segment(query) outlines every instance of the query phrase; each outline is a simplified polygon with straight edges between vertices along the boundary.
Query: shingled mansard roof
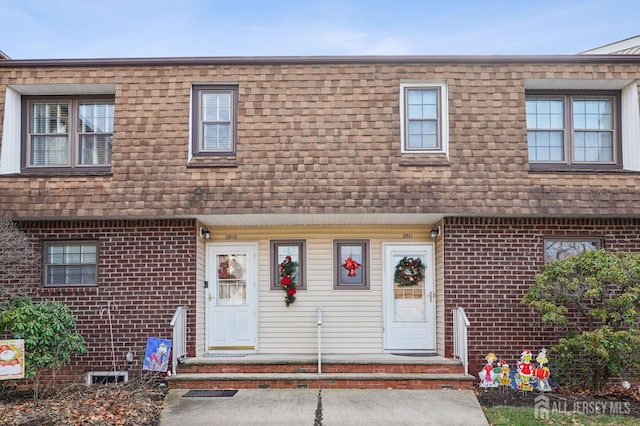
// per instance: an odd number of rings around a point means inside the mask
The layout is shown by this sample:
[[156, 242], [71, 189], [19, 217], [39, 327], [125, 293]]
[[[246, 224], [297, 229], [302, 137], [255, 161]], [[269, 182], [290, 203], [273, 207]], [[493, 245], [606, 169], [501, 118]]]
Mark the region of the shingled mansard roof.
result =
[[640, 54], [640, 34], [632, 37], [605, 45], [587, 50], [580, 53], [581, 54], [600, 54], [623, 55], [635, 55]]

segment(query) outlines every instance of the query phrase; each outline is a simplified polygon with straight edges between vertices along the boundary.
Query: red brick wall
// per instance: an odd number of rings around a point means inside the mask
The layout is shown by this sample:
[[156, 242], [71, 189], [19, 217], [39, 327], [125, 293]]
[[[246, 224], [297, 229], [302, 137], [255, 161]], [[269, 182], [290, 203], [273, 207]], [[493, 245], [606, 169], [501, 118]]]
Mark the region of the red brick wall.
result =
[[517, 218], [460, 218], [445, 219], [445, 284], [446, 356], [452, 356], [452, 308], [459, 306], [463, 307], [471, 323], [469, 331], [469, 351], [470, 373], [475, 374], [482, 366], [487, 353], [492, 352], [512, 365], [524, 349], [531, 349], [535, 356], [542, 347], [549, 347], [559, 337], [551, 327], [542, 325], [538, 315], [520, 301], [534, 281], [535, 276], [543, 265], [543, 239], [550, 236], [563, 237], [581, 236], [602, 238], [604, 248], [613, 251], [640, 251], [640, 219], [571, 219]]
[[[97, 287], [61, 288], [35, 288], [34, 300], [52, 299], [68, 305], [78, 320], [78, 330], [87, 341], [88, 352], [84, 355], [73, 359], [72, 369], [64, 369], [59, 380], [83, 380], [86, 371], [104, 371], [112, 369], [111, 338], [107, 308], [112, 300], [116, 305], [111, 311], [111, 323], [114, 339], [116, 366], [119, 370], [128, 370], [130, 377], [140, 373], [147, 337], [171, 338], [170, 322], [177, 306], [189, 306], [191, 314], [188, 318], [188, 329], [192, 331], [187, 341], [188, 351], [192, 356], [195, 352], [195, 339], [196, 255], [196, 220], [179, 219], [173, 220], [57, 221], [35, 222], [22, 222], [17, 225], [30, 237], [37, 241], [34, 245], [39, 249], [43, 240], [89, 239], [99, 241], [99, 282]], [[125, 363], [125, 354], [130, 351], [135, 354], [135, 361], [129, 365]]]

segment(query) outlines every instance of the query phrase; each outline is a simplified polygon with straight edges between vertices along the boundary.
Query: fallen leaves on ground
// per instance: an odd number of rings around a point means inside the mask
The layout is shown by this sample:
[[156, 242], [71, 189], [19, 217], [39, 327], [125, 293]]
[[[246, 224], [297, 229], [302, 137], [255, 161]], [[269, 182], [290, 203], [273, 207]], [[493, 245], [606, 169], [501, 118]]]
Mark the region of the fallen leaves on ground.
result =
[[[562, 403], [562, 407], [566, 407], [568, 411], [582, 411], [586, 408], [596, 407], [613, 408], [615, 413], [640, 418], [640, 388], [636, 387], [625, 389], [620, 386], [610, 386], [604, 390], [597, 392], [584, 389], [574, 389], [560, 388], [544, 394], [551, 402], [556, 401]], [[475, 392], [481, 406], [486, 407], [502, 406], [525, 407], [535, 407], [537, 397], [541, 395], [538, 391], [525, 392], [508, 388], [491, 388], [487, 389], [475, 387]], [[588, 414], [599, 414], [595, 409]], [[613, 414], [609, 412], [605, 414]]]
[[61, 387], [54, 392], [50, 391], [41, 399], [34, 401], [31, 393], [4, 389], [0, 389], [0, 424], [13, 426], [50, 425], [112, 425], [117, 426], [158, 425], [163, 402], [166, 391], [166, 384], [161, 382], [135, 380], [126, 384], [80, 385], [70, 385]]

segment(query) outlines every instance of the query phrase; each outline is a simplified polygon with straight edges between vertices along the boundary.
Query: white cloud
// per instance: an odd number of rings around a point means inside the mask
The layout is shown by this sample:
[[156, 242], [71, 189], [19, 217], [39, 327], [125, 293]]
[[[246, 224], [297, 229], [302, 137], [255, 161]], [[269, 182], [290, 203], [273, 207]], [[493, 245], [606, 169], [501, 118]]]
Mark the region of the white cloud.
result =
[[637, 17], [640, 5], [636, 0], [615, 0], [603, 8], [600, 0], [568, 0], [564, 2], [541, 0], [535, 3], [498, 0], [437, 3], [414, 0], [407, 0], [401, 4], [393, 0], [254, 1], [190, 0], [172, 1], [150, 0], [112, 0], [108, 1], [62, 0], [0, 0], [0, 16], [4, 19], [0, 29], [0, 49], [13, 58], [199, 56], [334, 55], [389, 55], [536, 54], [572, 53], [638, 34]]

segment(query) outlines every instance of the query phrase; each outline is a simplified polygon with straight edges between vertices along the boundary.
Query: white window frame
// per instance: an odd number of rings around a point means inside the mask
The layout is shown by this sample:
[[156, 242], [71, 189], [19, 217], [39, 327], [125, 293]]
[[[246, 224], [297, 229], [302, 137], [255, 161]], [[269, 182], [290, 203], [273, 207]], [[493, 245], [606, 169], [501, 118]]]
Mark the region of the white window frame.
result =
[[[401, 153], [422, 154], [446, 154], [448, 158], [449, 144], [448, 92], [446, 82], [439, 80], [422, 80], [420, 81], [409, 81], [401, 82], [400, 87], [400, 122], [401, 144]], [[438, 122], [438, 128], [440, 147], [433, 149], [411, 149], [407, 148], [408, 144], [407, 125], [406, 96], [407, 91], [412, 89], [422, 90], [427, 89], [433, 89], [439, 92], [438, 103], [438, 109], [439, 113]]]

